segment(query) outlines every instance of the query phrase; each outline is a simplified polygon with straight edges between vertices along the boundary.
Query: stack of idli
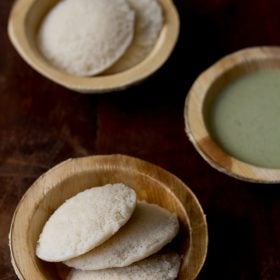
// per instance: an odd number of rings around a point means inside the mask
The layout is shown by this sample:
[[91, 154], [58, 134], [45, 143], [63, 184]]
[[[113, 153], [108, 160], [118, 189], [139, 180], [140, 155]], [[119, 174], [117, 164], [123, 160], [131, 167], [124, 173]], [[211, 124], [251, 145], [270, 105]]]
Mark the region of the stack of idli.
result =
[[103, 73], [110, 74], [121, 72], [126, 70], [138, 64], [148, 56], [156, 43], [163, 26], [163, 16], [162, 9], [157, 0], [64, 0], [58, 2], [49, 12], [42, 21], [38, 33], [38, 47], [43, 56], [52, 64], [56, 67], [70, 74], [81, 76], [91, 76]]
[[137, 280], [135, 279], [152, 280], [156, 279], [169, 280], [176, 279], [180, 266], [180, 258], [178, 254], [173, 252], [163, 253], [161, 249], [170, 242], [178, 234], [179, 224], [176, 215], [157, 205], [137, 200], [135, 190], [123, 184], [109, 184], [104, 186], [91, 188], [77, 194], [64, 202], [50, 217], [44, 226], [37, 243], [36, 254], [41, 260], [52, 262], [62, 262], [72, 268], [68, 276], [68, 280], [110, 279]]

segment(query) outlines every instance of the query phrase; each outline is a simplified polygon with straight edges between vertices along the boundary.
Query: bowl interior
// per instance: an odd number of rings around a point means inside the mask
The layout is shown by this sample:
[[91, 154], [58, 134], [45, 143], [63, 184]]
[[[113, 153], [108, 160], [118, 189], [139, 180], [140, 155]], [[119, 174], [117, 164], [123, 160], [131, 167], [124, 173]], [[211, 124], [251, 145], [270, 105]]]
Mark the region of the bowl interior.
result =
[[[97, 171], [81, 173], [76, 176], [72, 176], [61, 182], [54, 188], [48, 192], [35, 210], [31, 220], [29, 230], [31, 250], [35, 252], [35, 247], [40, 233], [44, 224], [52, 213], [67, 199], [84, 190], [90, 187], [101, 186], [110, 183], [117, 183], [121, 182], [134, 188], [137, 193], [138, 199], [157, 204], [177, 214], [180, 220], [180, 233], [174, 243], [175, 250], [181, 254], [186, 254], [189, 244], [189, 234], [187, 217], [183, 207], [175, 196], [169, 193], [167, 189], [162, 186], [159, 182], [148, 181], [143, 174], [130, 174], [122, 170], [99, 170]], [[56, 266], [51, 267], [49, 264], [45, 267], [41, 261], [43, 267], [47, 268], [49, 270], [55, 271]]]
[[25, 24], [24, 28], [26, 37], [30, 47], [35, 54], [45, 61], [45, 63], [49, 64], [51, 66], [44, 58], [41, 54], [37, 46], [37, 33], [38, 31], [43, 18], [44, 18], [51, 8], [52, 8], [60, 1], [58, 0], [41, 0], [39, 1], [33, 1], [32, 4], [26, 14], [25, 20]]
[[110, 75], [106, 74], [102, 74], [92, 77], [82, 77], [71, 75], [55, 67], [45, 59], [38, 49], [37, 44], [37, 33], [43, 18], [48, 12], [59, 0], [17, 0], [10, 16], [8, 29], [11, 40], [13, 44], [18, 51], [27, 62], [40, 73], [53, 81], [73, 90], [85, 93], [94, 93], [111, 91], [121, 89], [138, 82], [146, 78], [158, 69], [166, 60], [169, 56], [177, 40], [179, 29], [179, 18], [175, 7], [172, 0], [159, 0], [162, 6], [165, 17], [165, 23], [156, 44], [150, 54], [141, 62], [137, 65], [125, 71]]
[[[95, 157], [93, 157], [94, 162], [93, 167], [81, 168], [88, 159], [80, 159], [66, 162], [58, 167], [51, 170], [45, 175], [37, 180], [24, 197], [20, 203], [15, 214], [11, 230], [11, 251], [15, 269], [18, 273], [20, 279], [28, 279], [23, 275], [33, 275], [42, 279], [64, 279], [59, 276], [63, 270], [60, 266], [40, 261], [35, 255], [35, 250], [37, 241], [44, 224], [52, 213], [66, 200], [79, 192], [91, 187], [103, 185], [109, 183], [115, 183], [122, 182], [134, 188], [138, 195], [138, 199], [157, 204], [177, 214], [180, 222], [180, 230], [178, 235], [169, 246], [180, 254], [185, 256], [182, 266], [179, 279], [194, 279], [189, 275], [195, 273], [197, 274], [204, 260], [207, 246], [206, 242], [207, 236], [206, 226], [202, 210], [196, 204], [197, 202], [191, 193], [184, 193], [184, 186], [177, 188], [178, 183], [170, 181], [171, 175], [160, 169], [156, 168], [156, 172], [161, 176], [160, 180], [153, 172], [149, 174], [154, 167], [149, 165], [145, 165], [146, 170], [135, 168], [130, 163], [128, 169], [126, 165], [121, 165], [117, 156], [118, 163], [113, 161], [110, 165], [96, 165]], [[200, 259], [200, 263], [189, 261], [190, 255], [194, 253], [191, 247], [193, 247], [193, 240], [190, 234], [190, 229], [192, 225], [185, 206], [183, 202], [186, 198], [189, 202], [189, 207], [196, 205], [195, 212], [198, 216], [194, 223], [201, 223], [201, 218], [204, 223], [203, 230], [201, 227], [197, 227], [198, 236], [201, 240], [202, 248], [198, 248], [204, 255]], [[63, 175], [61, 172], [68, 172], [67, 176]], [[182, 196], [178, 197], [179, 192], [182, 192]], [[129, 162], [135, 164], [134, 160]]]

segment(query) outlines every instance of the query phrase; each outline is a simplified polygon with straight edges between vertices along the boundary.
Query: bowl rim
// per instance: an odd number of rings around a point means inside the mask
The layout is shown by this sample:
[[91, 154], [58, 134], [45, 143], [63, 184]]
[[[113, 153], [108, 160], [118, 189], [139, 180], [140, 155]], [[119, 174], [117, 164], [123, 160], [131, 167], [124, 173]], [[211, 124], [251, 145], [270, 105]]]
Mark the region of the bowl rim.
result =
[[35, 52], [29, 43], [26, 32], [26, 20], [29, 12], [37, 0], [16, 0], [9, 17], [8, 26], [8, 35], [14, 47], [26, 62], [34, 69], [42, 75], [56, 83], [69, 89], [83, 93], [101, 93], [120, 90], [144, 80], [155, 72], [164, 64], [171, 54], [176, 44], [179, 35], [180, 23], [178, 12], [172, 0], [159, 0], [165, 17], [165, 22], [157, 42], [150, 54], [140, 63], [133, 67], [120, 73], [104, 75], [89, 77], [81, 77], [68, 74], [56, 68], [46, 61], [39, 53]]
[[[17, 206], [12, 219], [9, 235], [9, 245], [12, 263], [15, 271], [19, 279], [24, 280], [28, 279], [23, 275], [28, 275], [26, 269], [32, 261], [30, 256], [26, 249], [28, 244], [22, 245], [27, 240], [28, 222], [32, 215], [33, 211], [47, 192], [57, 185], [56, 183], [46, 184], [47, 179], [50, 174], [56, 179], [62, 181], [70, 176], [92, 170], [110, 170], [114, 168], [144, 175], [147, 179], [157, 181], [171, 192], [180, 202], [187, 214], [189, 230], [190, 230], [190, 242], [188, 252], [184, 258], [189, 268], [187, 272], [187, 276], [186, 280], [192, 280], [196, 278], [202, 268], [205, 261], [208, 249], [208, 230], [206, 217], [198, 200], [188, 186], [175, 176], [162, 168], [148, 162], [129, 156], [117, 154], [107, 155], [90, 156], [66, 160], [50, 169], [39, 177], [30, 187], [23, 196]], [[116, 167], [116, 161], [120, 163]], [[70, 170], [69, 174], [64, 170]], [[36, 266], [33, 262], [31, 267]], [[25, 253], [25, 257], [21, 256]]]
[[265, 183], [272, 184], [280, 182], [280, 168], [276, 169], [257, 166], [240, 160], [224, 151], [213, 139], [208, 131], [204, 118], [204, 102], [213, 84], [225, 74], [237, 67], [242, 67], [252, 63], [263, 63], [269, 60], [280, 60], [280, 47], [276, 46], [257, 46], [243, 49], [225, 56], [200, 74], [193, 84], [189, 91], [185, 101], [184, 113], [185, 125], [185, 132], [197, 151], [212, 167], [221, 172], [240, 180], [256, 183]]

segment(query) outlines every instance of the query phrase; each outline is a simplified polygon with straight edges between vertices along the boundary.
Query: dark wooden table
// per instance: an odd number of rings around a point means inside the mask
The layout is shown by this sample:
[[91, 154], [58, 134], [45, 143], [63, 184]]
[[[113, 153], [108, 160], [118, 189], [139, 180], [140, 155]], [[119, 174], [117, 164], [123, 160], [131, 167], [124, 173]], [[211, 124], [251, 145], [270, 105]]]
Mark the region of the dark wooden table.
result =
[[184, 181], [192, 189], [199, 199], [206, 213], [209, 226], [209, 253], [199, 279], [251, 279], [276, 280], [280, 278], [280, 185], [258, 185], [242, 182], [222, 174], [213, 169], [199, 156], [185, 135], [183, 115], [184, 100], [191, 84], [201, 71], [226, 54], [244, 47], [258, 45], [280, 45], [280, 0], [179, 0], [175, 1], [181, 16], [181, 32], [177, 47], [168, 62], [152, 77], [141, 84], [118, 93], [99, 95], [82, 95], [65, 89], [45, 79], [30, 68], [16, 53], [8, 39], [6, 29], [7, 21], [13, 0], [0, 0], [0, 249], [0, 280], [16, 279], [10, 261], [8, 245], [8, 232], [12, 214], [19, 200], [31, 183], [41, 174], [54, 165], [67, 158], [87, 155], [121, 153], [141, 158], [156, 164], [172, 172]]

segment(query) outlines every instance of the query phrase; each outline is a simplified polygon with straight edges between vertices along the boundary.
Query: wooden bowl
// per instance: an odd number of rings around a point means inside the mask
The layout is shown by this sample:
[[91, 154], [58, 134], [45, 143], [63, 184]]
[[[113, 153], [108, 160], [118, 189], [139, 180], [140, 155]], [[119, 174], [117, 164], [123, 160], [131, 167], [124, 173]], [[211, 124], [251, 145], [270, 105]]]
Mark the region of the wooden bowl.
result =
[[10, 16], [8, 27], [9, 36], [14, 46], [18, 52], [28, 64], [44, 76], [55, 82], [72, 90], [84, 93], [99, 93], [123, 89], [133, 84], [138, 83], [152, 74], [163, 65], [171, 53], [176, 43], [179, 31], [179, 18], [175, 7], [172, 0], [159, 0], [164, 12], [165, 22], [157, 43], [147, 58], [137, 65], [123, 72], [115, 74], [102, 75], [91, 77], [80, 77], [68, 74], [54, 67], [42, 56], [37, 47], [36, 38], [37, 31], [42, 19], [46, 14], [59, 0], [16, 0]]
[[67, 199], [81, 191], [94, 186], [99, 186], [109, 183], [122, 182], [134, 188], [138, 195], [138, 199], [157, 204], [177, 214], [180, 222], [180, 232], [171, 245], [176, 251], [184, 256], [181, 267], [179, 279], [190, 280], [195, 279], [204, 263], [207, 251], [208, 240], [206, 219], [202, 209], [196, 197], [186, 185], [172, 174], [156, 166], [141, 160], [121, 155], [111, 155], [109, 156], [94, 156], [68, 160], [56, 166], [40, 177], [27, 191], [19, 203], [14, 214], [10, 230], [10, 248], [12, 263], [18, 277], [22, 280], [59, 279], [56, 265], [41, 261], [35, 255], [36, 243], [43, 226], [51, 214]]
[[205, 114], [211, 105], [211, 101], [215, 98], [222, 88], [233, 80], [246, 74], [262, 69], [280, 69], [280, 47], [255, 47], [242, 50], [225, 57], [212, 66], [200, 75], [194, 83], [188, 94], [185, 104], [185, 112], [184, 110], [186, 132], [190, 140], [201, 155], [211, 166], [224, 173], [242, 180], [258, 183], [276, 183], [280, 182], [280, 170], [260, 167], [241, 161], [225, 152], [213, 139], [208, 131], [205, 119]]

